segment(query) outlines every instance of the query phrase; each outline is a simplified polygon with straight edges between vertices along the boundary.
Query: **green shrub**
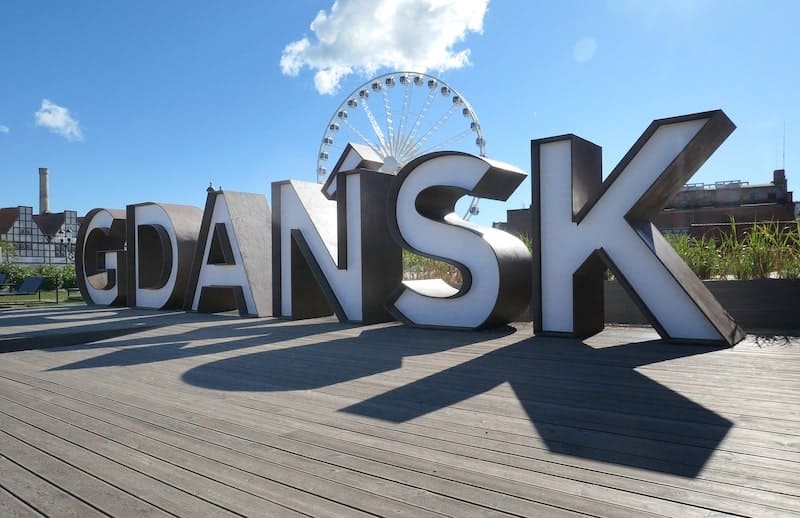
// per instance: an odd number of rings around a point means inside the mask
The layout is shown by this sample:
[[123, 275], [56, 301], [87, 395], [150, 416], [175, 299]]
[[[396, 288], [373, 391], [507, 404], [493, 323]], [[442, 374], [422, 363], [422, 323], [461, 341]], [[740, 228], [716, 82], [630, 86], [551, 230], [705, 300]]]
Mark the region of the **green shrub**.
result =
[[722, 270], [722, 275], [740, 279], [761, 279], [774, 277], [785, 278], [797, 278], [800, 274], [800, 229], [797, 224], [785, 227], [773, 222], [755, 224], [740, 238], [736, 230], [736, 222], [731, 219], [731, 231], [722, 237], [719, 245]]
[[665, 236], [676, 251], [700, 279], [718, 278], [749, 279], [780, 278], [793, 279], [800, 278], [800, 222], [785, 226], [772, 222], [755, 224], [740, 237], [737, 231], [736, 223], [732, 218], [730, 232], [722, 234], [718, 239], [703, 238], [698, 239], [685, 235], [669, 235]]
[[10, 284], [19, 285], [25, 278], [33, 276], [40, 276], [44, 278], [42, 286], [42, 290], [55, 290], [57, 286], [62, 288], [69, 287], [77, 287], [75, 268], [73, 264], [63, 265], [52, 265], [48, 264], [40, 265], [19, 265], [12, 263], [6, 262], [0, 264], [0, 272], [6, 274], [7, 278], [6, 282]]
[[62, 282], [61, 286], [65, 288], [77, 288], [76, 271], [74, 264], [69, 264], [62, 267], [61, 272], [62, 278]]
[[794, 279], [800, 278], [800, 220], [793, 225], [788, 225], [780, 229], [780, 237], [778, 240], [778, 247], [779, 253], [777, 257], [777, 266], [776, 271], [781, 278]]
[[40, 276], [44, 278], [42, 289], [47, 290], [55, 290], [57, 286], [60, 286], [61, 276], [61, 269], [59, 266], [44, 264], [46, 265], [37, 265], [29, 268], [30, 275], [36, 276]]
[[720, 273], [720, 253], [716, 240], [704, 238], [698, 239], [688, 235], [678, 234], [667, 234], [665, 237], [675, 250], [684, 260], [693, 272], [701, 279], [712, 279]]
[[0, 240], [0, 260], [7, 262], [12, 258], [17, 256], [17, 252], [15, 247], [13, 243], [4, 240]]
[[530, 252], [534, 251], [533, 250], [533, 243], [532, 238], [525, 234], [520, 234], [518, 237], [526, 246]]
[[408, 280], [431, 279], [440, 278], [447, 282], [453, 286], [459, 287], [462, 283], [462, 279], [460, 271], [454, 265], [427, 257], [415, 254], [407, 250], [403, 250], [403, 279]]
[[4, 262], [0, 264], [0, 273], [4, 273], [7, 276], [6, 283], [15, 285], [15, 286], [22, 282], [28, 275], [28, 268], [23, 266], [8, 262]]

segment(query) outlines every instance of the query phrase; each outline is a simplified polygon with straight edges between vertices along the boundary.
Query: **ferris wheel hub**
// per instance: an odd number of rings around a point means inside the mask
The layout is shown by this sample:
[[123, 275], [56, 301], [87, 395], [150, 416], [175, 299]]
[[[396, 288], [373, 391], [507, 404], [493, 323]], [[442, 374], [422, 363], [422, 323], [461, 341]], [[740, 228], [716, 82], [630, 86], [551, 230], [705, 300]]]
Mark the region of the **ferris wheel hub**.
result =
[[393, 156], [387, 156], [383, 158], [384, 163], [380, 170], [384, 172], [396, 173], [401, 167], [402, 163], [398, 159]]

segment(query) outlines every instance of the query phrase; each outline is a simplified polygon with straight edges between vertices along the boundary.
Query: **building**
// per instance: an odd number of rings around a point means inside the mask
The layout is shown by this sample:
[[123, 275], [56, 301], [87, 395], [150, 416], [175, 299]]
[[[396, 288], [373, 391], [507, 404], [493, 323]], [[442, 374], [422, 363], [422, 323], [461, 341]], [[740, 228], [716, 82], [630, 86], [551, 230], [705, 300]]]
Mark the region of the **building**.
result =
[[40, 214], [33, 214], [32, 206], [20, 206], [0, 209], [0, 241], [10, 242], [16, 250], [16, 255], [0, 257], [0, 261], [8, 260], [20, 264], [66, 264], [74, 261], [74, 248], [79, 225], [79, 219], [76, 211], [70, 210], [54, 213], [49, 211], [49, 177], [47, 168], [39, 168], [40, 188]]
[[[736, 223], [738, 232], [743, 232], [755, 223], [772, 222], [786, 223], [798, 220], [800, 205], [793, 201], [793, 194], [788, 188], [785, 171], [782, 169], [773, 171], [773, 181], [766, 184], [752, 184], [741, 180], [717, 182], [713, 184], [687, 184], [673, 197], [653, 221], [662, 232], [689, 234], [695, 237], [713, 236], [730, 231], [732, 218]], [[507, 222], [494, 223], [494, 227], [520, 235], [531, 237], [533, 224], [530, 209], [517, 209], [507, 211]]]
[[653, 221], [662, 232], [689, 234], [695, 237], [712, 236], [729, 232], [732, 218], [736, 223], [738, 231], [742, 231], [757, 222], [793, 222], [796, 218], [796, 209], [792, 191], [788, 191], [785, 171], [781, 169], [773, 171], [773, 181], [766, 184], [750, 184], [744, 181], [723, 181], [712, 184], [687, 184], [668, 204]]
[[533, 237], [533, 220], [530, 207], [521, 209], [515, 209], [507, 210], [507, 222], [494, 222], [492, 227], [529, 239]]

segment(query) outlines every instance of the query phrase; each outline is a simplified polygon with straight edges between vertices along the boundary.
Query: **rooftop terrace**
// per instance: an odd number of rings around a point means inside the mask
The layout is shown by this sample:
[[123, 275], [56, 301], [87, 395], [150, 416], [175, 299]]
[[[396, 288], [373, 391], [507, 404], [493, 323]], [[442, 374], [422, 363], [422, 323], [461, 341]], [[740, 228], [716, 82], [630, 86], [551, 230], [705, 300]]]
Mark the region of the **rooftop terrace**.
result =
[[764, 516], [800, 514], [800, 343], [795, 339], [750, 337], [732, 349], [663, 344], [649, 328], [612, 328], [586, 341], [532, 336], [530, 323], [489, 332], [451, 332], [410, 329], [396, 324], [356, 327], [325, 319], [296, 322], [124, 309], [75, 306], [0, 311], [0, 512], [2, 516], [118, 515], [401, 516], [707, 516], [714, 513]]

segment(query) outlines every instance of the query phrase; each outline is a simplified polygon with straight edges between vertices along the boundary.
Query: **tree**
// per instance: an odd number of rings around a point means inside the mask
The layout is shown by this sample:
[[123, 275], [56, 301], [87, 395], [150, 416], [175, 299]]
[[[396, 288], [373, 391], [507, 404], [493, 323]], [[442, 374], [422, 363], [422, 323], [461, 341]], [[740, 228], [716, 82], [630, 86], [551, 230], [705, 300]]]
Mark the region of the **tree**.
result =
[[17, 252], [15, 246], [11, 242], [0, 240], [0, 258], [5, 257], [5, 262], [9, 262], [11, 258], [17, 256]]

